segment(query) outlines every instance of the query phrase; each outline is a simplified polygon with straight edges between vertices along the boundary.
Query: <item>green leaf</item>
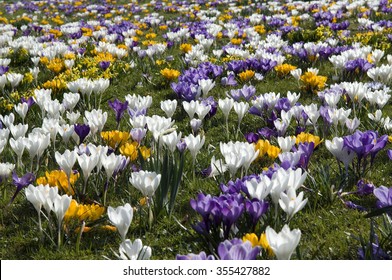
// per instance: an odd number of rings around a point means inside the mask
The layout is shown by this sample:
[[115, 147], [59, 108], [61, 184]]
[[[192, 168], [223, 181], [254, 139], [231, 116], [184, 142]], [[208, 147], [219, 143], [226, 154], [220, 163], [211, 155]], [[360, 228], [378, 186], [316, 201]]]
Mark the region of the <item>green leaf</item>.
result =
[[392, 206], [388, 206], [386, 207], [382, 207], [384, 208], [377, 209], [365, 215], [365, 218], [369, 218], [377, 216], [381, 216], [383, 214], [388, 212], [392, 212]]

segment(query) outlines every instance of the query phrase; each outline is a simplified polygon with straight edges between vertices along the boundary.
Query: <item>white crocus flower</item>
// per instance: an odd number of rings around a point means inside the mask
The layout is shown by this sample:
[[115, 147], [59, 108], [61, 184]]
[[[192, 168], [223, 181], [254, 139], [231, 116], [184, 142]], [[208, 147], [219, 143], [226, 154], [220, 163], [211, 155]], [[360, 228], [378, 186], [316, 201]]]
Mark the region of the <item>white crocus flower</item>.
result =
[[283, 192], [281, 192], [279, 202], [279, 204], [283, 210], [288, 216], [288, 219], [290, 219], [305, 206], [308, 200], [307, 197], [304, 201], [303, 198], [303, 192], [300, 192], [298, 196], [296, 194], [296, 190], [291, 187], [287, 190], [287, 194]]
[[148, 197], [152, 197], [154, 194], [160, 183], [161, 178], [161, 174], [157, 174], [156, 172], [152, 172], [146, 171], [141, 170], [141, 171], [132, 173], [130, 179], [129, 179], [131, 184], [140, 191], [144, 196]]
[[57, 151], [55, 153], [55, 158], [57, 163], [60, 167], [66, 174], [69, 181], [72, 171], [72, 169], [77, 159], [77, 155], [75, 151], [71, 151], [67, 149], [63, 154]]
[[147, 246], [143, 246], [141, 239], [137, 239], [133, 242], [132, 243], [129, 239], [125, 239], [120, 245], [119, 250], [120, 255], [118, 257], [123, 260], [149, 260], [152, 254], [151, 249], [151, 247]]
[[253, 178], [250, 180], [245, 181], [245, 185], [251, 198], [255, 198], [259, 200], [262, 200], [266, 198], [269, 194], [272, 188], [272, 183], [270, 179], [266, 176], [260, 176], [260, 179]]
[[175, 111], [177, 107], [177, 100], [164, 100], [166, 101], [161, 101], [160, 106], [161, 108], [165, 113], [168, 118], [171, 118], [174, 114]]
[[122, 241], [125, 241], [125, 238], [133, 218], [133, 209], [129, 203], [127, 203], [123, 206], [119, 206], [116, 208], [109, 206], [107, 212], [109, 218], [112, 223], [117, 229], [122, 239]]
[[286, 223], [280, 233], [276, 233], [269, 225], [266, 229], [266, 237], [269, 245], [278, 259], [281, 260], [289, 260], [296, 247], [298, 246], [301, 236], [301, 231], [298, 229], [290, 230], [289, 226]]

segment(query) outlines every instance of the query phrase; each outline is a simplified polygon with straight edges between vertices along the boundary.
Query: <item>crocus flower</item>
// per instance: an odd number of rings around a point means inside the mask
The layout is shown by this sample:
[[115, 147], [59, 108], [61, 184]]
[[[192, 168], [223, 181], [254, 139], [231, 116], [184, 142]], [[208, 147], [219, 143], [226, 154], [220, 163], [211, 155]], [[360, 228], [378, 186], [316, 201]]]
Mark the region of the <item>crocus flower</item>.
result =
[[171, 118], [174, 114], [175, 111], [177, 107], [177, 100], [164, 100], [166, 101], [161, 101], [160, 105], [161, 109], [165, 112], [168, 118]]
[[376, 197], [378, 200], [376, 204], [378, 208], [384, 208], [382, 207], [392, 206], [392, 187], [388, 189], [388, 188], [384, 186], [379, 186], [381, 187], [375, 188], [373, 192]]
[[107, 212], [110, 220], [116, 227], [122, 239], [122, 241], [125, 241], [125, 237], [128, 231], [128, 230], [133, 218], [133, 209], [129, 203], [127, 203], [123, 206], [119, 206], [116, 208], [109, 206]]
[[267, 196], [270, 192], [272, 188], [273, 184], [270, 179], [266, 176], [260, 176], [260, 178], [252, 178], [251, 180], [245, 181], [245, 183], [248, 193], [251, 198], [255, 198], [259, 200], [262, 200], [267, 197]]
[[191, 134], [186, 137], [185, 136], [185, 140], [187, 148], [190, 152], [194, 160], [196, 159], [196, 156], [204, 144], [205, 140], [205, 136], [201, 137], [200, 135], [195, 136], [192, 134]]
[[162, 138], [161, 138], [164, 144], [172, 154], [175, 150], [177, 146], [176, 146], [179, 142], [181, 138], [181, 131], [178, 135], [177, 131], [174, 131], [169, 134], [163, 135]]
[[9, 203], [10, 205], [16, 197], [19, 192], [25, 187], [31, 184], [35, 179], [35, 178], [34, 174], [28, 172], [26, 174], [19, 178], [17, 175], [17, 174], [14, 170], [12, 174], [12, 179], [13, 183], [16, 187], [17, 188], [14, 194]]
[[362, 132], [357, 130], [354, 134], [344, 137], [344, 145], [354, 152], [355, 152], [357, 156], [359, 161], [363, 158], [367, 157], [370, 153], [372, 160], [373, 160], [375, 156], [379, 151], [385, 147], [388, 140], [388, 136], [386, 135], [379, 137], [377, 133], [373, 131], [368, 131]]
[[147, 246], [143, 246], [141, 239], [137, 239], [133, 242], [128, 239], [126, 239], [120, 244], [119, 251], [120, 253], [119, 258], [123, 260], [146, 260], [150, 259], [152, 253], [151, 251], [151, 247]]
[[82, 170], [83, 175], [85, 184], [86, 184], [89, 177], [93, 169], [97, 166], [99, 159], [97, 155], [95, 154], [88, 156], [87, 154], [83, 154], [81, 155], [77, 155], [77, 160]]
[[261, 216], [267, 212], [269, 207], [269, 203], [268, 202], [263, 200], [262, 201], [256, 200], [258, 199], [255, 199], [251, 200], [247, 200], [245, 203], [246, 212], [249, 214], [252, 220], [253, 225], [255, 226], [258, 222]]
[[85, 124], [75, 124], [74, 126], [74, 130], [77, 135], [79, 138], [79, 144], [83, 142], [86, 137], [87, 137], [90, 132], [90, 128], [89, 125]]
[[113, 101], [108, 101], [109, 106], [114, 110], [116, 117], [117, 126], [118, 126], [124, 114], [128, 107], [128, 101], [122, 102], [124, 103], [120, 102], [117, 98]]
[[347, 172], [349, 165], [352, 161], [355, 155], [355, 153], [351, 150], [348, 147], [344, 146], [344, 139], [339, 137], [335, 137], [331, 140], [333, 141], [327, 140], [326, 141], [326, 146], [327, 148], [338, 160], [343, 162]]
[[177, 254], [176, 256], [176, 260], [215, 260], [215, 257], [212, 255], [208, 255], [203, 251], [198, 254], [195, 254], [191, 253], [187, 255], [181, 255]]
[[57, 150], [55, 153], [55, 158], [57, 163], [60, 167], [66, 174], [68, 178], [70, 178], [73, 166], [75, 163], [77, 159], [77, 155], [75, 151], [66, 150], [63, 154], [60, 154]]
[[99, 64], [99, 67], [103, 70], [107, 70], [105, 69], [109, 68], [110, 64], [110, 61], [102, 61], [100, 62], [99, 62], [98, 66]]
[[266, 229], [266, 235], [268, 243], [276, 256], [280, 260], [289, 260], [292, 254], [299, 243], [301, 236], [301, 231], [298, 229], [290, 230], [289, 226], [286, 223], [280, 233], [276, 233], [269, 225]]
[[300, 192], [298, 196], [297, 197], [296, 192], [294, 188], [290, 187], [287, 191], [287, 194], [283, 192], [280, 195], [279, 204], [283, 210], [287, 215], [288, 219], [290, 219], [299, 211], [305, 206], [308, 200], [307, 197], [304, 201], [303, 198], [303, 192]]
[[138, 172], [133, 172], [130, 179], [129, 180], [132, 185], [140, 191], [141, 191], [144, 196], [148, 197], [152, 197], [154, 194], [160, 183], [161, 178], [161, 174], [157, 174], [156, 172], [151, 172], [142, 170]]
[[244, 242], [236, 237], [235, 239], [231, 240], [226, 240], [220, 243], [218, 247], [218, 254], [221, 260], [255, 260], [258, 255], [260, 251], [260, 247], [252, 247], [252, 243], [248, 241]]

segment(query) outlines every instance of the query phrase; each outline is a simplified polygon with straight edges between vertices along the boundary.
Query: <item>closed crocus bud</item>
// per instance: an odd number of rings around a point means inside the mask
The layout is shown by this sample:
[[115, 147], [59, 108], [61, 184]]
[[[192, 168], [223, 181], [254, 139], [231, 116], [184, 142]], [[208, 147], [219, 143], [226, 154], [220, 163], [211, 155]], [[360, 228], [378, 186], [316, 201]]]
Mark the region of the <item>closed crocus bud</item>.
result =
[[280, 149], [281, 147], [282, 153], [286, 152], [290, 152], [292, 147], [295, 145], [296, 141], [296, 137], [295, 136], [293, 137], [290, 136], [286, 137], [278, 137], [278, 142]]
[[44, 203], [45, 199], [43, 193], [37, 188], [32, 185], [29, 185], [25, 190], [26, 197], [29, 202], [31, 202], [38, 213], [39, 214]]
[[207, 96], [210, 91], [215, 86], [215, 82], [214, 82], [210, 79], [200, 79], [199, 81], [198, 79], [199, 89], [200, 87], [202, 94], [203, 92], [203, 97], [207, 97]]
[[250, 180], [245, 181], [245, 185], [251, 198], [255, 198], [259, 200], [262, 200], [268, 196], [272, 188], [272, 183], [268, 176], [261, 176], [260, 180], [253, 178]]
[[66, 110], [73, 111], [73, 110], [79, 101], [80, 99], [80, 94], [78, 93], [74, 93], [70, 92], [68, 93], [64, 93], [64, 95], [62, 103]]
[[196, 111], [197, 102], [193, 100], [189, 102], [184, 101], [182, 104], [184, 109], [188, 115], [191, 120], [193, 118]]
[[187, 147], [191, 154], [194, 159], [196, 158], [196, 156], [204, 144], [205, 140], [205, 136], [201, 137], [200, 135], [195, 136], [191, 134], [190, 136], [185, 137], [185, 140]]
[[154, 194], [160, 183], [161, 178], [161, 174], [157, 174], [156, 172], [142, 171], [144, 170], [141, 171], [132, 173], [130, 179], [129, 179], [131, 184], [140, 191], [144, 196], [148, 197], [152, 197]]
[[28, 104], [26, 103], [20, 103], [14, 107], [15, 109], [15, 110], [22, 119], [22, 121], [24, 124], [24, 120], [27, 114], [28, 110]]
[[125, 239], [120, 245], [119, 250], [119, 254], [120, 252], [119, 258], [123, 260], [149, 260], [152, 254], [151, 249], [151, 247], [147, 246], [143, 246], [141, 239], [137, 239], [133, 242], [128, 239]]
[[291, 72], [290, 73], [298, 82], [302, 74], [302, 69], [298, 68], [294, 70], [289, 71]]
[[88, 179], [92, 171], [96, 166], [98, 163], [99, 157], [95, 154], [88, 156], [87, 154], [77, 155], [77, 160], [79, 164], [80, 168], [81, 167], [85, 182], [87, 182]]
[[245, 114], [248, 110], [249, 108], [249, 104], [244, 102], [235, 102], [234, 105], [234, 109], [238, 116], [238, 121], [240, 124]]
[[190, 122], [190, 123], [192, 130], [193, 134], [197, 134], [202, 123], [202, 120], [198, 119], [192, 119]]
[[163, 111], [164, 111], [168, 118], [171, 118], [173, 116], [177, 106], [177, 100], [164, 100], [166, 101], [161, 101], [160, 106]]
[[54, 205], [53, 210], [56, 216], [58, 221], [58, 225], [60, 226], [65, 214], [69, 207], [72, 199], [72, 197], [65, 194], [66, 195], [59, 196], [61, 195], [57, 195], [53, 202]]
[[162, 138], [161, 138], [165, 146], [173, 153], [177, 147], [177, 145], [181, 138], [182, 133], [177, 133], [177, 131], [174, 131], [169, 134], [165, 135], [163, 135]]
[[344, 145], [344, 139], [340, 137], [335, 137], [331, 140], [333, 141], [327, 140], [326, 141], [326, 148], [340, 161], [344, 163], [346, 169], [352, 161], [355, 156], [355, 154], [353, 151], [349, 150], [349, 148]]
[[228, 117], [230, 112], [234, 105], [234, 100], [231, 98], [226, 98], [224, 99], [219, 99], [218, 103], [219, 107], [222, 111], [226, 120]]
[[109, 206], [107, 212], [109, 218], [112, 223], [117, 229], [122, 239], [122, 241], [125, 241], [125, 238], [133, 218], [133, 209], [129, 203], [127, 203], [123, 206], [119, 206], [116, 208]]
[[28, 124], [23, 125], [23, 124], [20, 123], [16, 125], [11, 124], [10, 127], [10, 131], [14, 139], [17, 139], [21, 137], [24, 137], [28, 129]]
[[12, 124], [13, 124], [15, 119], [15, 115], [12, 113], [8, 114], [10, 115], [6, 115], [4, 116], [0, 115], [0, 120], [9, 130]]
[[105, 124], [107, 120], [107, 112], [104, 112], [100, 109], [96, 110], [97, 109], [93, 109], [91, 112], [87, 111], [85, 111], [85, 115], [84, 122], [85, 124], [89, 125], [92, 134], [100, 133], [102, 131]]
[[140, 145], [141, 142], [145, 136], [147, 131], [147, 129], [143, 128], [132, 128], [130, 132], [132, 139], [134, 140]]
[[109, 180], [112, 176], [114, 172], [118, 167], [121, 163], [122, 159], [122, 157], [114, 154], [115, 153], [113, 153], [108, 156], [106, 155], [102, 155], [101, 157], [101, 161], [102, 165], [104, 168], [107, 176], [107, 180]]
[[6, 76], [8, 81], [11, 85], [12, 89], [13, 89], [19, 85], [19, 84], [23, 79], [24, 75], [19, 73], [7, 73]]
[[266, 229], [266, 235], [268, 243], [271, 248], [276, 256], [278, 260], [289, 260], [292, 254], [298, 245], [301, 237], [301, 231], [298, 229], [290, 230], [289, 226], [286, 223], [280, 233], [276, 233], [269, 225]]
[[69, 179], [72, 171], [72, 169], [77, 159], [77, 155], [75, 151], [71, 151], [67, 149], [63, 154], [62, 154], [57, 151], [55, 153], [55, 157], [56, 161], [60, 167], [66, 174]]
[[202, 120], [203, 120], [208, 113], [210, 112], [211, 108], [211, 106], [210, 105], [206, 105], [202, 103], [197, 103], [196, 108], [196, 113], [201, 121]]
[[10, 176], [11, 172], [15, 169], [15, 164], [7, 163], [1, 163], [0, 161], [0, 181], [5, 179]]

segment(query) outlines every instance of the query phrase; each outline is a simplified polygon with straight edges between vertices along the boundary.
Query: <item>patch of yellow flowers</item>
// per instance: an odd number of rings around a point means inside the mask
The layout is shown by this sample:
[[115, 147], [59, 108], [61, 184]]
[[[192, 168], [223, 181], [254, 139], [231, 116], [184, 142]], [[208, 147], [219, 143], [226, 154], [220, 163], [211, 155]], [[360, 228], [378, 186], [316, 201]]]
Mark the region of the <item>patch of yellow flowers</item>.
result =
[[271, 143], [267, 140], [265, 140], [259, 139], [255, 145], [255, 149], [256, 151], [259, 150], [258, 159], [260, 159], [266, 155], [270, 158], [273, 159], [277, 158], [281, 150], [279, 147], [269, 144]]

